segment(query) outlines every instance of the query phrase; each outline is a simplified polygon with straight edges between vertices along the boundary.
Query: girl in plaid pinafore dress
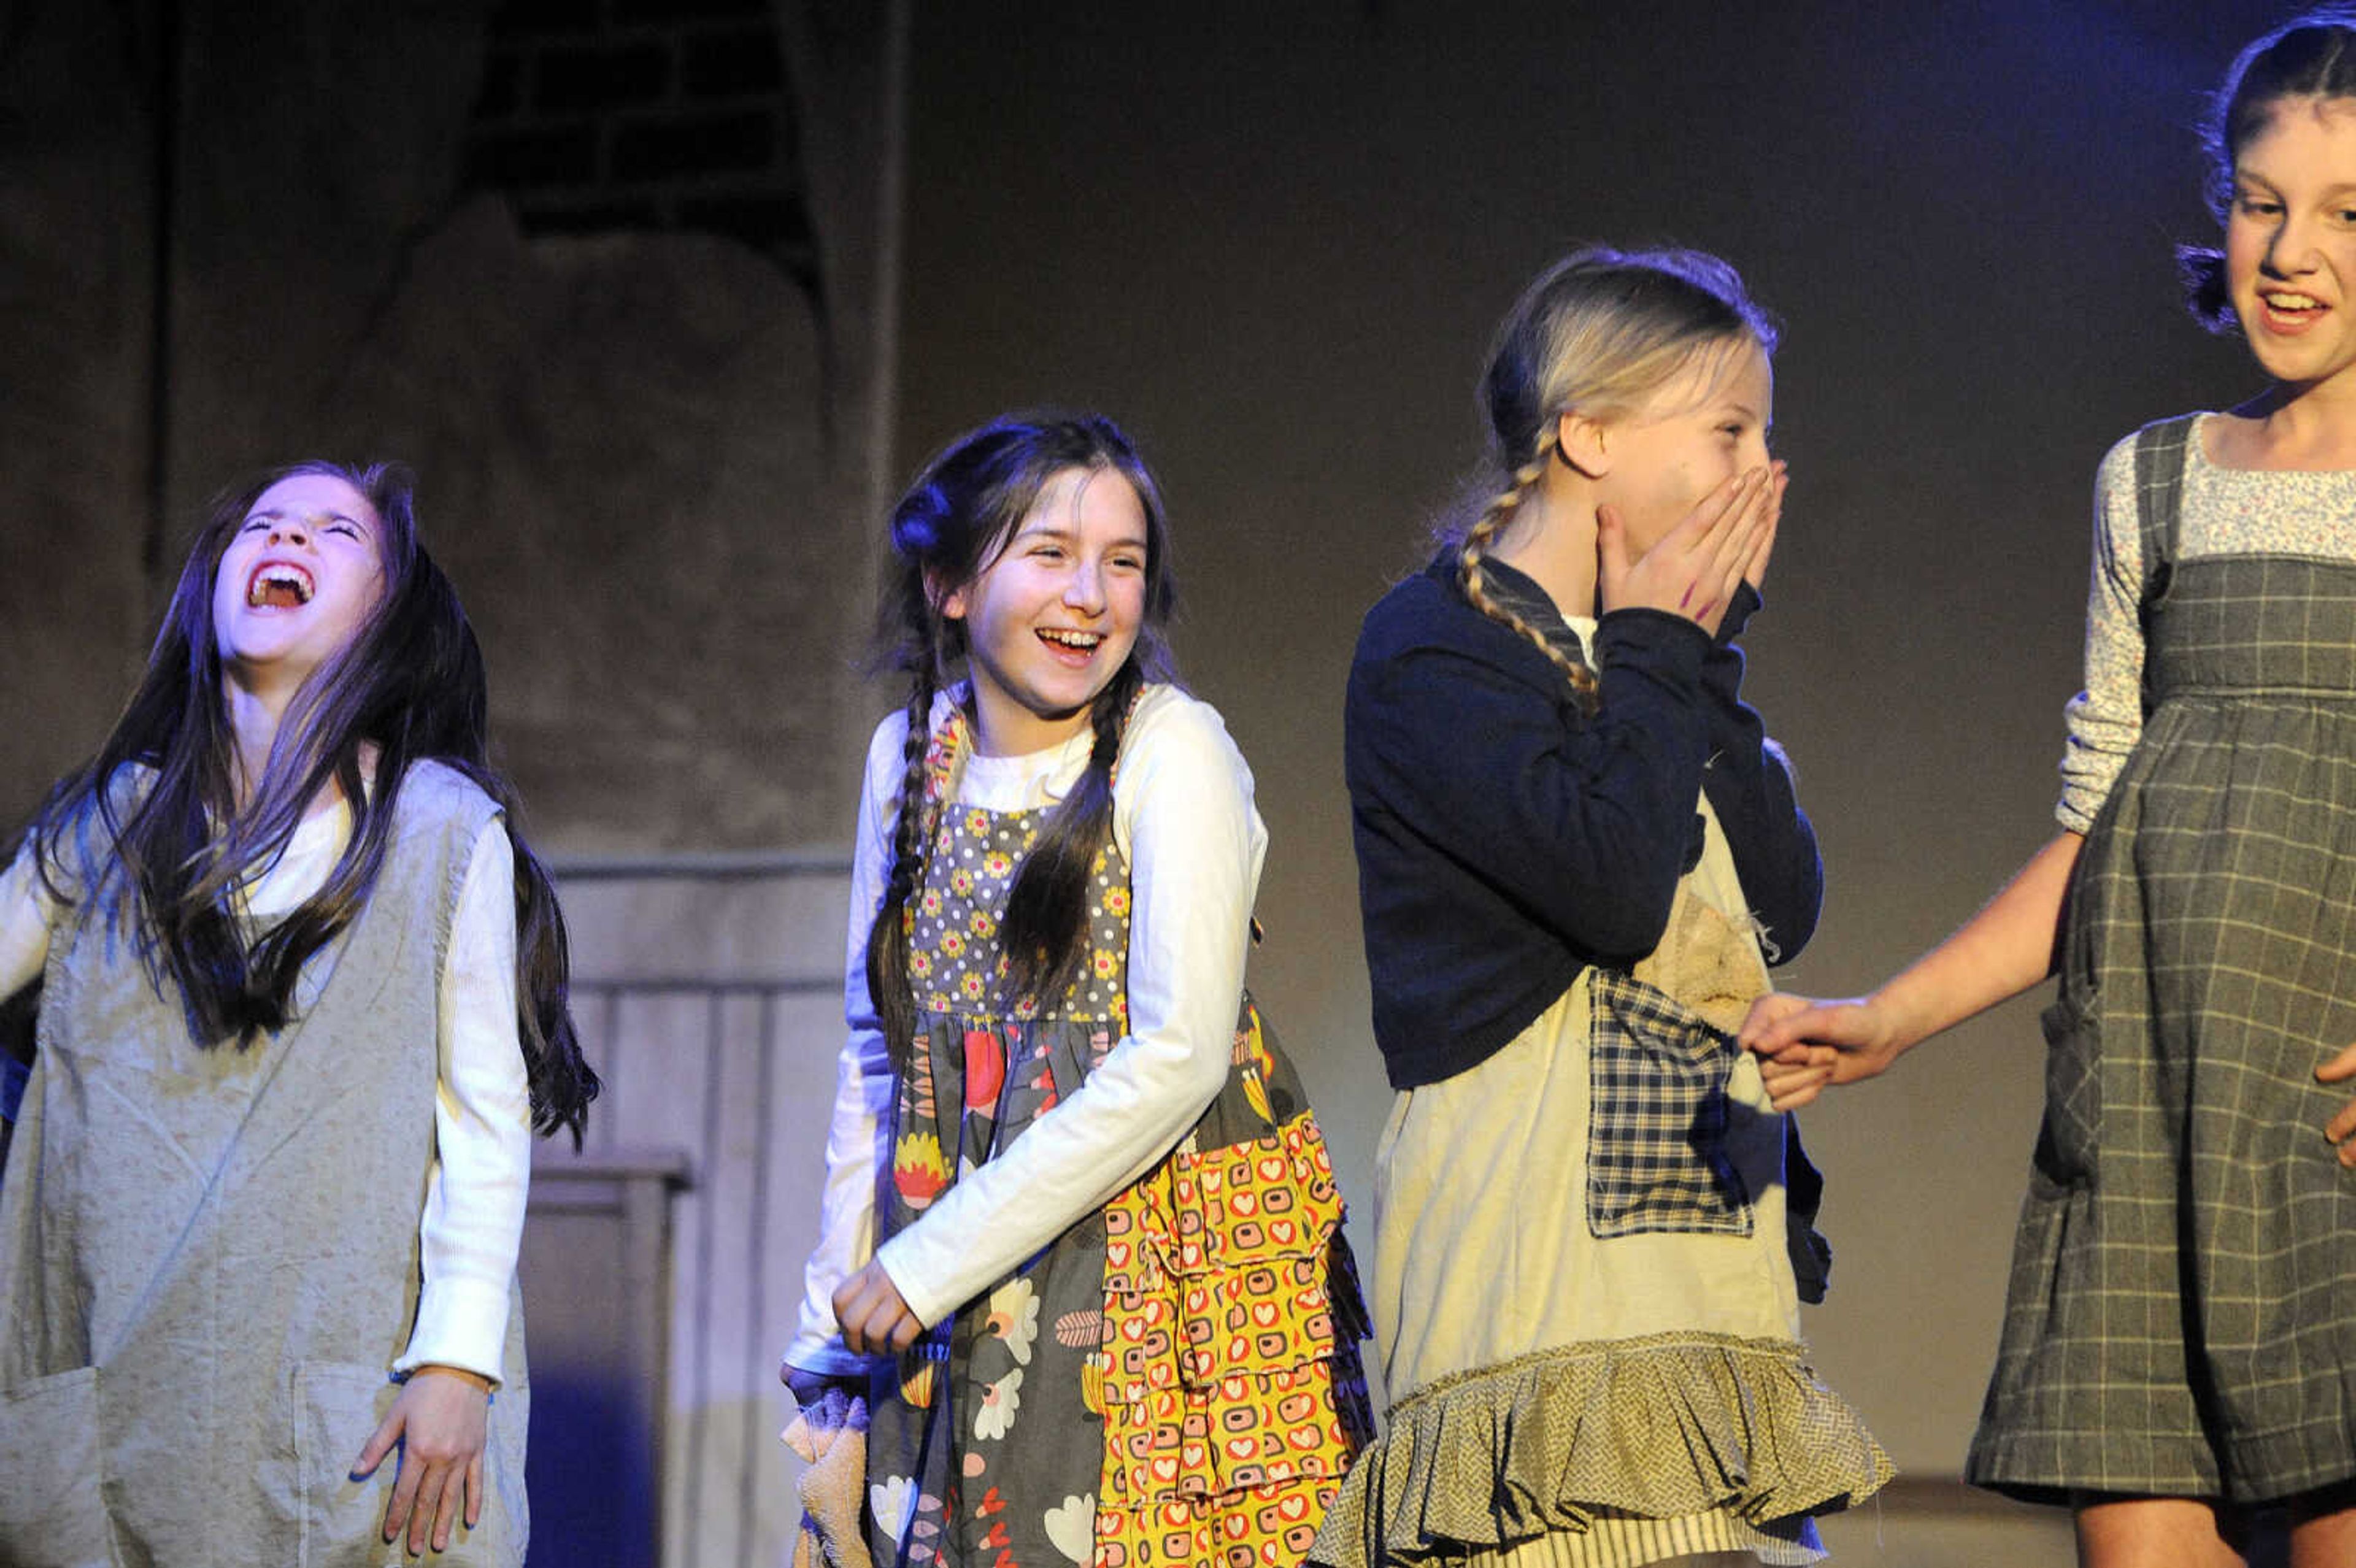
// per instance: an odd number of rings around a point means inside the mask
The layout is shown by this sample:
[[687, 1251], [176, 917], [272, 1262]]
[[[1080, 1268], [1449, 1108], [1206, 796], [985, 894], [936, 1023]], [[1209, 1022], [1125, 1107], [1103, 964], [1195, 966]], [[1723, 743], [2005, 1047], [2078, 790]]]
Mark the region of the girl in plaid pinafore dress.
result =
[[[921, 475], [893, 518], [911, 624], [909, 707], [880, 726], [871, 750], [855, 876], [846, 1048], [830, 1153], [822, 1236], [787, 1372], [807, 1413], [796, 1445], [818, 1453], [814, 1424], [866, 1419], [864, 1469], [849, 1509], [810, 1497], [836, 1560], [1010, 1567], [1298, 1563], [1371, 1424], [1356, 1360], [1362, 1319], [1329, 1161], [1297, 1082], [1241, 990], [1252, 899], [1264, 845], [1246, 769], [1214, 710], [1150, 674], [1169, 596], [1160, 504], [1148, 473], [1110, 421], [1085, 416], [1002, 420], [953, 443]], [[957, 654], [967, 678], [942, 689], [936, 673]]]
[[1769, 998], [1745, 1029], [1779, 1104], [1804, 1104], [1823, 1083], [1872, 1075], [1918, 1040], [2060, 971], [2059, 997], [2045, 1013], [2048, 1097], [2018, 1234], [2000, 1351], [1966, 1471], [1975, 1483], [2075, 1508], [2085, 1563], [2238, 1562], [2254, 1529], [2286, 1526], [2298, 1568], [2356, 1560], [2356, 229], [2344, 192], [2356, 182], [2356, 25], [2337, 15], [2303, 19], [2251, 45], [2227, 79], [2211, 128], [2225, 250], [2188, 255], [2196, 315], [2243, 329], [2276, 387], [2235, 412], [2165, 421], [2116, 445], [2101, 468], [2085, 691], [2071, 704], [2061, 834], [1978, 918], [1874, 996], [1850, 1004]]

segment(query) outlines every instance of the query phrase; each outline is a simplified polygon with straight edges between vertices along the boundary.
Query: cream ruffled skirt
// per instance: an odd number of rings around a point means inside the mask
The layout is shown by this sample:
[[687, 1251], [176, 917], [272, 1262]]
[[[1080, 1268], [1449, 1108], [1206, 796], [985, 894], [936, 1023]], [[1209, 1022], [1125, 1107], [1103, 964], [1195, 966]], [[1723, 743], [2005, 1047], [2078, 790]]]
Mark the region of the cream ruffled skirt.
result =
[[1784, 1184], [1785, 1118], [1771, 1110], [1753, 1060], [1732, 1046], [1730, 1031], [1766, 977], [1745, 908], [1723, 838], [1711, 819], [1704, 858], [1682, 887], [1664, 944], [1631, 975], [1589, 971], [1507, 1048], [1463, 1074], [1399, 1094], [1378, 1151], [1373, 1309], [1392, 1403], [1386, 1434], [1353, 1469], [1309, 1560], [1344, 1568], [1437, 1562], [1622, 1568], [1693, 1552], [1747, 1550], [1770, 1564], [1810, 1563], [1824, 1555], [1809, 1516], [1853, 1506], [1887, 1482], [1893, 1467], [1853, 1411], [1813, 1374], [1801, 1341]]

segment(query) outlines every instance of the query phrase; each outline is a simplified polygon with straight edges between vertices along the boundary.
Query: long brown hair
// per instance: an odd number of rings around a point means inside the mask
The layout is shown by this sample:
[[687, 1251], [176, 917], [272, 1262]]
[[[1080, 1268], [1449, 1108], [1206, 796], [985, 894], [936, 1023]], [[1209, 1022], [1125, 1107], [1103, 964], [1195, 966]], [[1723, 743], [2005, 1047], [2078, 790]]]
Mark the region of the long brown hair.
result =
[[[401, 464], [306, 461], [273, 470], [215, 497], [181, 573], [138, 687], [98, 753], [56, 785], [29, 829], [44, 884], [62, 904], [98, 895], [118, 876], [134, 895], [141, 946], [160, 995], [171, 982], [199, 1045], [244, 1044], [293, 1020], [294, 987], [305, 962], [349, 926], [376, 886], [404, 778], [412, 763], [433, 759], [466, 774], [500, 805], [514, 853], [519, 1036], [526, 1061], [536, 1130], [572, 1129], [577, 1146], [599, 1080], [582, 1058], [567, 1000], [570, 958], [552, 883], [523, 838], [513, 789], [487, 760], [487, 678], [479, 647], [452, 584], [417, 540], [412, 475]], [[384, 592], [343, 647], [308, 677], [282, 718], [263, 771], [241, 805], [213, 611], [214, 578], [233, 535], [266, 490], [296, 475], [327, 475], [349, 484], [374, 508]], [[322, 887], [271, 929], [250, 937], [234, 910], [237, 887], [283, 851], [312, 802], [332, 780], [353, 812], [350, 839]], [[365, 746], [377, 748], [373, 785], [362, 776]], [[95, 845], [94, 862], [77, 852], [76, 845]]]
[[1016, 875], [1001, 928], [1007, 998], [1048, 1000], [1068, 986], [1082, 955], [1087, 879], [1110, 830], [1113, 773], [1130, 706], [1147, 680], [1171, 679], [1175, 672], [1162, 632], [1176, 603], [1165, 512], [1158, 485], [1130, 440], [1112, 421], [1098, 414], [1045, 412], [1002, 417], [957, 438], [929, 461], [894, 507], [888, 523], [891, 552], [879, 613], [880, 665], [907, 674], [906, 731], [890, 875], [866, 944], [869, 994], [897, 1060], [903, 1060], [914, 1031], [916, 1006], [908, 974], [907, 902], [923, 877], [929, 837], [925, 803], [931, 711], [936, 695], [955, 677], [968, 654], [964, 623], [941, 616], [939, 603], [993, 561], [1053, 477], [1069, 470], [1110, 470], [1134, 488], [1148, 523], [1143, 614], [1132, 653], [1089, 708], [1093, 742], [1087, 768], [1051, 817]]

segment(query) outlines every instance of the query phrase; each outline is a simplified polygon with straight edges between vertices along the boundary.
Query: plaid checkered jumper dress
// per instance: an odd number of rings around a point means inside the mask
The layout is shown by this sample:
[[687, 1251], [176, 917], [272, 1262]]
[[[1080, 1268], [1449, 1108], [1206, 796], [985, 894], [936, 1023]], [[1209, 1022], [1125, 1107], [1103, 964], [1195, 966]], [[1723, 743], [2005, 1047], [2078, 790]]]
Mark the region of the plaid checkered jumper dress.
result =
[[2047, 1012], [2047, 1104], [2019, 1226], [2000, 1353], [1966, 1472], [1975, 1482], [2047, 1500], [2067, 1488], [2265, 1500], [2356, 1475], [2356, 1176], [2338, 1165], [2320, 1128], [2349, 1098], [2348, 1085], [2318, 1085], [2313, 1070], [2356, 1037], [2356, 562], [2276, 553], [2176, 558], [2189, 420], [2144, 431], [2135, 455], [2146, 567], [2145, 727], [2084, 842], [2068, 908], [2060, 997]]

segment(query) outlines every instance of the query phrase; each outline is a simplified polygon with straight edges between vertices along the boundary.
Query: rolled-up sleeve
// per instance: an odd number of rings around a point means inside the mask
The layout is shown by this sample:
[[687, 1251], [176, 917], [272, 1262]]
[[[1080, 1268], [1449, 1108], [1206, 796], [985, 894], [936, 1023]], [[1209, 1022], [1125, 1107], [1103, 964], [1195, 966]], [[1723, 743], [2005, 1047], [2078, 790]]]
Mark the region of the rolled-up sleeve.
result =
[[2063, 784], [2055, 815], [2062, 828], [2083, 834], [2090, 828], [2141, 734], [2144, 647], [2141, 617], [2144, 564], [2134, 464], [2134, 437], [2114, 445], [2098, 470], [2084, 653], [2084, 687], [2065, 708], [2066, 745], [2060, 767]]

